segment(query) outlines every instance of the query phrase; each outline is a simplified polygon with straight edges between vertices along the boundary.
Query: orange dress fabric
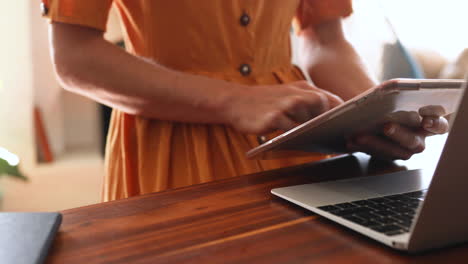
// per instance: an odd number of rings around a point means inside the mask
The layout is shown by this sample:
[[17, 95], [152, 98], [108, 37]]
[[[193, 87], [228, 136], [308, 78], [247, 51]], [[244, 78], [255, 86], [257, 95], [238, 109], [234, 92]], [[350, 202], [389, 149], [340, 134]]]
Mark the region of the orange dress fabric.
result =
[[[158, 63], [175, 70], [248, 85], [266, 85], [305, 80], [302, 72], [291, 63], [290, 32], [292, 23], [299, 28], [350, 15], [352, 11], [351, 0], [179, 0], [47, 0], [48, 16], [52, 21], [74, 24], [104, 30], [111, 5], [115, 4], [122, 20], [125, 42], [128, 52], [152, 59]], [[258, 145], [256, 136], [243, 134], [225, 125], [213, 125], [182, 123], [157, 120], [131, 115], [114, 109], [108, 135], [106, 155], [106, 173], [103, 186], [102, 201], [107, 201], [225, 178], [313, 161], [324, 158], [323, 154], [311, 154], [305, 157], [265, 160], [249, 160], [245, 158], [245, 152]], [[250, 74], [244, 76], [239, 69], [242, 64], [248, 64], [251, 68]], [[250, 21], [243, 25], [240, 21], [242, 15], [247, 15]]]

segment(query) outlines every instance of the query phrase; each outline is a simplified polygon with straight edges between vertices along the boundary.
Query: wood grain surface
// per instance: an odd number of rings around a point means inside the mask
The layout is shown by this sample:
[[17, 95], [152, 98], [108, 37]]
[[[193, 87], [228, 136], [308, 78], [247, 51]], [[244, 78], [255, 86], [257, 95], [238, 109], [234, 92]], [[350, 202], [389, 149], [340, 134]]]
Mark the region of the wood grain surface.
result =
[[[393, 163], [373, 162], [363, 155], [356, 155], [336, 158], [317, 163], [244, 176], [112, 202], [63, 211], [63, 223], [51, 250], [47, 263], [250, 263], [460, 263], [466, 263], [468, 258], [468, 246], [462, 245], [419, 255], [408, 255], [389, 248], [272, 195], [269, 190], [278, 187], [373, 174], [406, 168]], [[419, 164], [408, 162], [413, 167]]]

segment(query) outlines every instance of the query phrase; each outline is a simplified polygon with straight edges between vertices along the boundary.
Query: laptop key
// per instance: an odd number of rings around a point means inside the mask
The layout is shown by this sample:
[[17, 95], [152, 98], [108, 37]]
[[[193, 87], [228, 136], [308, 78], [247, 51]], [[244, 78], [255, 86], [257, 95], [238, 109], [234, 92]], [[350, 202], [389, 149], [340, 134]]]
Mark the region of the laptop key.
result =
[[399, 197], [398, 201], [407, 204], [405, 203], [419, 202], [419, 200], [417, 199], [411, 198], [404, 196], [400, 196], [400, 199]]
[[332, 205], [328, 205], [326, 206], [322, 206], [318, 207], [318, 209], [329, 212], [332, 211], [339, 210], [341, 209], [337, 207]]
[[390, 196], [385, 196], [385, 198], [393, 201], [400, 201], [405, 198], [401, 195], [392, 195]]
[[352, 222], [356, 223], [360, 225], [365, 225], [368, 221], [368, 220], [352, 215], [351, 216], [347, 216], [343, 217], [345, 219]]
[[373, 213], [375, 211], [370, 211], [372, 212], [364, 212], [356, 214], [356, 216], [366, 219], [371, 219], [380, 218], [383, 216], [377, 215]]
[[422, 191], [418, 191], [405, 194], [410, 197], [417, 198], [421, 198], [425, 197], [427, 191], [425, 190], [420, 190]]
[[387, 210], [378, 210], [373, 212], [372, 213], [381, 217], [387, 217], [399, 214], [393, 211]]
[[369, 205], [368, 207], [378, 211], [384, 210], [388, 210], [393, 208], [384, 204], [377, 204], [375, 205]]
[[367, 227], [368, 228], [376, 227], [377, 226], [381, 226], [382, 224], [377, 222], [373, 220], [369, 220], [365, 223], [360, 225]]
[[403, 217], [408, 217], [406, 218], [412, 220], [410, 221], [414, 220], [415, 216], [415, 214], [410, 214], [406, 213], [408, 214], [402, 214]]
[[404, 197], [403, 201], [404, 200], [409, 202], [412, 201], [421, 201], [418, 199], [425, 198], [423, 197], [417, 197], [419, 196], [405, 194]]
[[404, 207], [400, 207], [402, 208], [393, 208], [392, 211], [402, 214], [415, 214], [415, 210], [410, 208]]
[[413, 209], [417, 209], [419, 206], [421, 201], [417, 202], [412, 202], [406, 203], [406, 207], [412, 208]]
[[393, 208], [401, 208], [405, 206], [405, 204], [400, 202], [391, 202], [384, 204]]
[[414, 216], [410, 216], [405, 214], [400, 214], [402, 215], [396, 215], [392, 216], [393, 218], [403, 221], [407, 221], [412, 222], [414, 218]]
[[373, 202], [368, 200], [361, 200], [357, 201], [354, 201], [351, 203], [356, 204], [360, 206], [370, 206], [375, 205], [377, 204]]
[[412, 222], [412, 219], [408, 219], [408, 217], [404, 215], [393, 215], [395, 216], [390, 216], [394, 219], [399, 223], [405, 226], [410, 226]]
[[375, 203], [381, 204], [389, 202], [390, 202], [392, 201], [383, 197], [379, 197], [381, 198], [375, 198], [369, 199], [367, 200]]
[[389, 224], [391, 225], [385, 225], [381, 226], [371, 227], [372, 230], [382, 233], [386, 233], [389, 232], [402, 230], [402, 228], [394, 224]]
[[364, 207], [355, 207], [357, 208], [346, 209], [335, 211], [331, 211], [330, 213], [340, 216], [344, 216], [356, 214], [365, 212], [369, 212], [369, 209]]
[[412, 223], [411, 221], [403, 220], [405, 221], [397, 220], [397, 225], [401, 226], [403, 228], [409, 229], [411, 227]]
[[374, 220], [380, 223], [385, 225], [392, 224], [396, 223], [397, 221], [395, 219], [388, 217], [384, 218], [379, 218]]
[[341, 203], [339, 204], [338, 204], [333, 205], [342, 209], [349, 209], [358, 207], [357, 205], [350, 203]]
[[386, 232], [384, 233], [389, 236], [393, 236], [401, 234], [408, 232], [409, 231], [406, 231], [402, 229], [400, 230], [398, 230]]

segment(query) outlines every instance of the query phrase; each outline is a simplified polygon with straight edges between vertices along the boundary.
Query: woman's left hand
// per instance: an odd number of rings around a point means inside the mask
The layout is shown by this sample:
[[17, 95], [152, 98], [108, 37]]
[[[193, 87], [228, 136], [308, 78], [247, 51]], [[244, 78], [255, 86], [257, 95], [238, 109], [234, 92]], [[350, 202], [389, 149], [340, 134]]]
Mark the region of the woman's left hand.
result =
[[412, 155], [422, 152], [425, 148], [425, 140], [427, 136], [447, 133], [449, 129], [448, 120], [443, 116], [446, 114], [444, 108], [440, 106], [427, 106], [419, 109], [419, 113], [413, 112], [398, 112], [398, 118], [391, 118], [389, 122], [385, 124], [379, 134], [367, 132], [356, 135], [347, 141], [347, 149], [352, 152], [364, 152], [374, 157], [393, 160], [400, 159], [406, 160], [412, 157]]

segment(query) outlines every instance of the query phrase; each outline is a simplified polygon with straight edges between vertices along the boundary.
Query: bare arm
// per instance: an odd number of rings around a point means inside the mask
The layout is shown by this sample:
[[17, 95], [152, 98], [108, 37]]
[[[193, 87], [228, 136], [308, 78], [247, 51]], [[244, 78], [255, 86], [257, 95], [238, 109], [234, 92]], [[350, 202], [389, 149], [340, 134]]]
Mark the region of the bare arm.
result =
[[306, 69], [315, 84], [338, 95], [345, 100], [347, 100], [368, 89], [376, 85], [375, 81], [371, 79], [359, 56], [351, 44], [345, 38], [342, 28], [341, 18], [335, 20], [329, 21], [303, 29], [299, 34], [300, 43], [301, 63], [304, 69]]
[[286, 130], [325, 111], [341, 102], [339, 98], [304, 82], [282, 85], [271, 85], [260, 87], [247, 86], [175, 71], [134, 56], [104, 40], [101, 31], [69, 24], [53, 23], [51, 27], [51, 44], [53, 60], [58, 78], [64, 88], [130, 114], [164, 120], [195, 123], [227, 124], [244, 133], [264, 134], [278, 129]]
[[103, 32], [89, 28], [59, 23], [52, 23], [51, 28], [51, 34], [52, 56], [58, 78], [65, 89], [87, 96], [97, 101], [128, 113], [153, 118], [189, 122], [212, 123], [222, 123], [226, 120], [220, 115], [220, 111], [230, 96], [229, 92], [237, 88], [229, 83], [174, 71], [157, 64], [146, 61], [130, 54], [103, 39]]
[[[300, 36], [302, 65], [308, 72], [315, 84], [336, 94], [347, 100], [372, 87], [376, 84], [369, 76], [360, 58], [350, 43], [345, 39], [340, 18], [306, 28], [299, 32]], [[446, 119], [442, 118], [444, 111], [435, 107], [430, 107], [420, 110], [420, 117], [416, 118], [409, 124], [388, 123], [379, 131], [372, 131], [355, 136], [348, 141], [348, 150], [353, 151], [362, 151], [378, 157], [389, 159], [408, 159], [414, 154], [424, 151], [426, 136], [430, 134], [442, 134], [448, 131], [448, 124]]]

